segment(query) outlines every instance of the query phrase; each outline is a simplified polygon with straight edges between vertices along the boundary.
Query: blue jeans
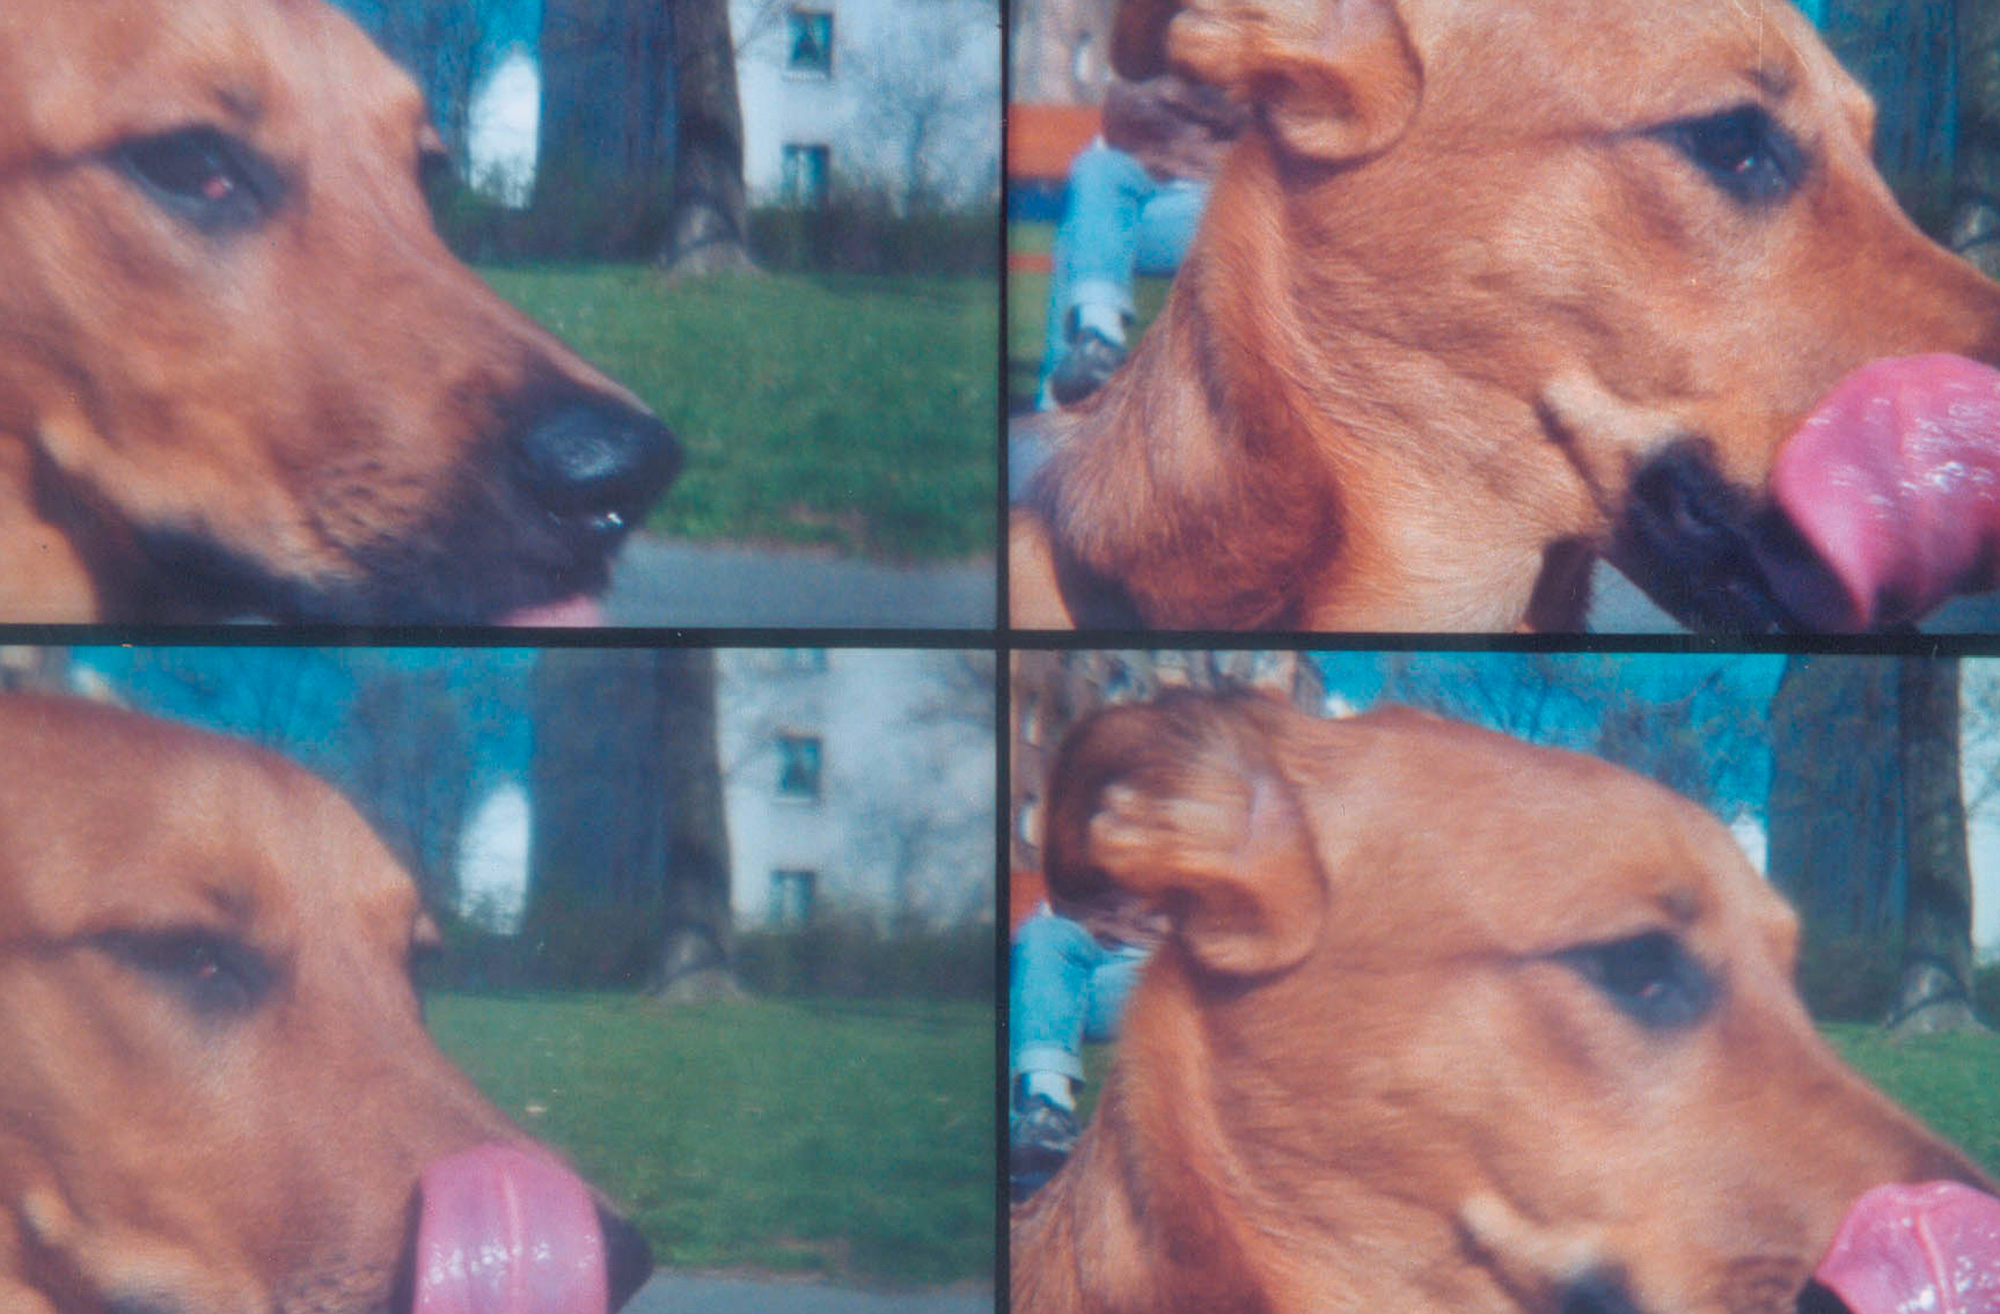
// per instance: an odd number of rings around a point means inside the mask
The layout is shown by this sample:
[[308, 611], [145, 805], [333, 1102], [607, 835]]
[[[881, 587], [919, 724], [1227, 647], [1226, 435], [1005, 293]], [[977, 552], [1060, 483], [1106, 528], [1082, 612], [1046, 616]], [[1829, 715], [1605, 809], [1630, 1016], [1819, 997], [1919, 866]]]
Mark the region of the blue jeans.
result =
[[1150, 954], [1150, 949], [1102, 945], [1078, 922], [1045, 912], [1026, 919], [1015, 933], [1011, 956], [1009, 1032], [1010, 1076], [1016, 1078], [1024, 1071], [1056, 1072], [1079, 1082], [1083, 1077], [1082, 1051], [1085, 1041], [1100, 1042], [1114, 1038], [1128, 994]]
[[1189, 180], [1158, 181], [1128, 153], [1097, 143], [1079, 153], [1069, 172], [1063, 217], [1055, 235], [1048, 324], [1042, 373], [1041, 407], [1049, 409], [1046, 380], [1062, 357], [1070, 313], [1082, 302], [1116, 307], [1129, 319], [1134, 314], [1133, 285], [1138, 273], [1172, 275], [1183, 261], [1207, 198], [1208, 184]]

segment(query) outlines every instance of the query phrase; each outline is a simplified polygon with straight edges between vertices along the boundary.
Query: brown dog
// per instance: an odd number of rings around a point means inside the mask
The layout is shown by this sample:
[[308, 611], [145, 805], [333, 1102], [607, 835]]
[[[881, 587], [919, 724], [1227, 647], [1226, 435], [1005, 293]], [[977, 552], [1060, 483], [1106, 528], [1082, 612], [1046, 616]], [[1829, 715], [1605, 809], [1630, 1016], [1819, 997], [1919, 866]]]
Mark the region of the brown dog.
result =
[[[412, 884], [356, 813], [325, 785], [277, 757], [198, 732], [87, 704], [17, 695], [0, 699], [0, 1309], [22, 1314], [407, 1314], [415, 1290], [420, 1314], [588, 1314], [587, 1306], [479, 1294], [413, 1260], [413, 1230], [429, 1235], [427, 1255], [487, 1253], [521, 1236], [573, 1260], [620, 1304], [650, 1269], [643, 1240], [608, 1211], [593, 1223], [586, 1189], [548, 1159], [529, 1173], [491, 1143], [522, 1144], [524, 1138], [438, 1053], [425, 1033], [407, 971], [412, 953], [429, 932]], [[511, 1207], [515, 1230], [479, 1216]]]
[[83, 0], [0, 8], [0, 621], [177, 620], [260, 614], [282, 620], [374, 623], [590, 620], [581, 600], [604, 586], [609, 552], [673, 477], [680, 457], [671, 435], [622, 391], [501, 300], [447, 252], [432, 228], [418, 173], [439, 148], [415, 86], [345, 18], [320, 0]]
[[[1610, 765], [1399, 709], [1344, 721], [1317, 721], [1272, 700], [1182, 697], [1100, 713], [1066, 741], [1050, 787], [1047, 856], [1050, 886], [1078, 899], [1117, 890], [1168, 909], [1175, 927], [1128, 1003], [1115, 1069], [1072, 1159], [1012, 1220], [1012, 1295], [1015, 1314], [1061, 1311], [1423, 1311], [1612, 1314], [1773, 1314], [1792, 1310], [1851, 1203], [1880, 1182], [1980, 1178], [1973, 1166], [1844, 1067], [1818, 1035], [1790, 985], [1796, 920], [1716, 821], [1681, 797]], [[1959, 1257], [2000, 1266], [2000, 1253]]]
[[[1015, 625], [1346, 630], [1575, 630], [1584, 619], [1589, 562], [1605, 554], [1684, 621], [1718, 628], [1855, 627], [1893, 622], [1988, 578], [2000, 506], [1984, 487], [1938, 491], [1951, 470], [2000, 462], [2000, 376], [1964, 361], [1905, 360], [1834, 403], [1837, 383], [1868, 361], [1927, 353], [2000, 356], [2000, 290], [1909, 224], [1869, 161], [1872, 107], [1787, 0], [1213, 0], [1126, 0], [1113, 53], [1130, 77], [1172, 66], [1255, 107], [1255, 125], [1228, 161], [1166, 306], [1121, 372], [1080, 412], [1049, 417], [1047, 455], [1014, 513], [1010, 538], [1011, 614]], [[1952, 448], [1920, 458], [1894, 444], [1930, 424]], [[1899, 419], [1866, 433], [1869, 403], [1912, 397]], [[1773, 463], [1794, 433], [1823, 428], [1777, 480]], [[1976, 541], [1942, 547], [1932, 522], [1978, 524]], [[1979, 391], [1985, 414], [1964, 421], [1944, 391]], [[1917, 504], [1880, 518], [1873, 499], [1883, 489]]]

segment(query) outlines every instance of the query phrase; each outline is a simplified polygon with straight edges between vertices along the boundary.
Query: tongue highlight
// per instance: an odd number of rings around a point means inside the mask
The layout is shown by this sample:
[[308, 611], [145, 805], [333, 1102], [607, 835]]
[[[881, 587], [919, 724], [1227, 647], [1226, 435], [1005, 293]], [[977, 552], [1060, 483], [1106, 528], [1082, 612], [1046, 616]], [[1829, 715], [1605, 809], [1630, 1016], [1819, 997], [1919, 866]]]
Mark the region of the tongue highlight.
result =
[[491, 1143], [431, 1163], [422, 1175], [412, 1314], [604, 1314], [608, 1301], [605, 1248], [594, 1202], [582, 1181], [543, 1151], [524, 1145]]
[[1853, 630], [1915, 618], [1954, 593], [1992, 587], [1995, 550], [2000, 547], [2000, 372], [1957, 356], [1933, 355], [1870, 362], [1841, 380], [1778, 453], [1770, 485], [1779, 507], [1838, 581], [1831, 591], [1792, 571], [1786, 563], [1767, 562], [1774, 586], [1798, 605], [1803, 619], [1819, 628]]
[[2000, 1200], [1953, 1181], [1880, 1187], [1866, 1193], [1851, 1209], [1814, 1277], [1857, 1314], [2000, 1314]]

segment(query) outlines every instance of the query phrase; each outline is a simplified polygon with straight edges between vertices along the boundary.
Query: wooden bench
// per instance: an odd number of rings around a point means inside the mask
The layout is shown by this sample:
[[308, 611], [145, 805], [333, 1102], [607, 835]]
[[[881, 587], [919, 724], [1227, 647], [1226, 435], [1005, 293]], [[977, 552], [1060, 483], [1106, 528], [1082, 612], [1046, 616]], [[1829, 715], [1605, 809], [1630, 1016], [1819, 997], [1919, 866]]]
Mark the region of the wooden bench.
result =
[[[1008, 189], [1045, 188], [1059, 192], [1064, 184], [1072, 161], [1098, 134], [1102, 125], [1099, 109], [1093, 105], [1018, 103], [1008, 106], [1005, 169]], [[1008, 253], [1008, 272], [1051, 273], [1052, 258], [1047, 252]]]

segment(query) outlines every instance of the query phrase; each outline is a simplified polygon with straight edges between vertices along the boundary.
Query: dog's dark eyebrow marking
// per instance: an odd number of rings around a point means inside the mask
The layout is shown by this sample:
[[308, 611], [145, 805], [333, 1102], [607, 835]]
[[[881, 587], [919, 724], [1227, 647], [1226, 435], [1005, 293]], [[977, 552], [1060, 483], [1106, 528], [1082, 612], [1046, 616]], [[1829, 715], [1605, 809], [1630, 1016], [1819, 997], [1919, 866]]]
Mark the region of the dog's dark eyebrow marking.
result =
[[1774, 100], [1781, 100], [1789, 96], [1796, 86], [1795, 70], [1789, 65], [1761, 64], [1747, 71], [1747, 80], [1757, 91]]
[[217, 878], [202, 889], [204, 900], [218, 916], [222, 925], [239, 932], [251, 926], [257, 915], [257, 901], [247, 881], [241, 882]]
[[215, 103], [227, 117], [245, 126], [254, 125], [264, 117], [264, 95], [254, 88], [243, 84], [217, 86], [215, 93]]
[[1672, 885], [1664, 889], [1657, 895], [1656, 902], [1664, 914], [1677, 925], [1688, 926], [1699, 920], [1702, 910], [1702, 902], [1696, 889], [1689, 885]]

